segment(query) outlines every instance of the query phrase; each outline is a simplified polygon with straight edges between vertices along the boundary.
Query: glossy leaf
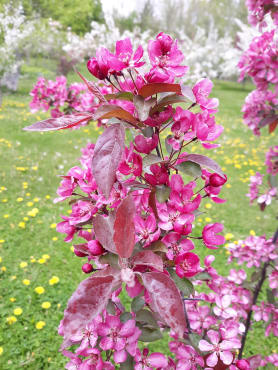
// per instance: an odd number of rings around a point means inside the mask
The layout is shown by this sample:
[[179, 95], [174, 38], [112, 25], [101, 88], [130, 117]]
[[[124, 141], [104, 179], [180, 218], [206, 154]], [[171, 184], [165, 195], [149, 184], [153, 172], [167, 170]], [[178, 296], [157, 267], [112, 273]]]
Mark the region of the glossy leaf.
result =
[[132, 254], [135, 244], [135, 228], [133, 219], [136, 211], [135, 206], [132, 195], [130, 195], [124, 199], [123, 199], [117, 210], [116, 215], [114, 226], [114, 234], [113, 239], [116, 246], [117, 251], [120, 257], [125, 258], [129, 258]]
[[169, 272], [171, 276], [171, 277], [180, 291], [182, 292], [184, 296], [188, 297], [193, 294], [194, 294], [194, 287], [190, 280], [183, 278], [178, 277], [176, 273], [173, 269], [170, 269]]
[[116, 253], [116, 247], [113, 239], [114, 231], [115, 213], [111, 212], [108, 217], [105, 217], [101, 215], [97, 214], [93, 219], [93, 226], [96, 237], [96, 238], [102, 245], [105, 249], [113, 253]]
[[110, 94], [106, 94], [105, 96], [106, 100], [124, 100], [133, 101], [133, 99], [134, 95], [130, 92], [117, 92], [119, 93]]
[[138, 325], [139, 329], [141, 330], [141, 334], [139, 338], [139, 341], [146, 342], [153, 342], [162, 339], [162, 337], [163, 337], [161, 332], [160, 329], [156, 329], [154, 330], [147, 327], [142, 326]]
[[172, 146], [168, 143], [168, 139], [172, 138], [174, 136], [172, 135], [168, 135], [165, 140], [165, 147], [169, 155], [170, 154], [174, 151], [174, 150]]
[[158, 215], [157, 207], [156, 205], [156, 201], [155, 188], [154, 186], [151, 190], [149, 197], [148, 202], [149, 207], [153, 210], [154, 214], [157, 219], [159, 218]]
[[138, 94], [145, 98], [157, 94], [157, 93], [172, 92], [179, 94], [181, 94], [181, 86], [178, 84], [157, 83], [156, 83], [151, 83], [144, 85], [138, 92]]
[[105, 104], [105, 105], [100, 106], [96, 111], [93, 116], [95, 120], [101, 119], [116, 118], [135, 124], [137, 123], [137, 120], [127, 111], [120, 107], [116, 105]]
[[151, 166], [153, 164], [155, 164], [165, 162], [163, 159], [158, 156], [154, 154], [149, 154], [144, 157], [143, 158], [143, 168], [145, 168]]
[[102, 135], [99, 136], [96, 143], [92, 160], [92, 172], [99, 189], [100, 189], [106, 198], [108, 199], [113, 185], [116, 179], [116, 173], [119, 164], [121, 160], [124, 149], [125, 135], [125, 130], [121, 124], [115, 124], [107, 128], [106, 128]]
[[132, 300], [131, 307], [131, 311], [133, 312], [137, 312], [141, 310], [145, 305], [145, 300], [142, 298], [138, 296], [136, 297]]
[[189, 336], [190, 343], [192, 344], [195, 349], [199, 350], [199, 343], [202, 338], [202, 337], [195, 333], [191, 333], [187, 336]]
[[69, 301], [66, 310], [64, 311], [63, 326], [64, 340], [62, 350], [72, 344], [72, 339], [78, 335], [82, 335], [87, 324], [104, 310], [113, 291], [119, 286], [120, 282], [119, 274], [115, 274], [111, 269], [106, 269], [105, 271], [97, 272], [85, 280], [80, 283], [77, 289], [73, 294]]
[[156, 99], [154, 98], [152, 98], [146, 101], [145, 100], [142, 96], [138, 95], [134, 96], [133, 102], [138, 114], [138, 117], [140, 121], [145, 121], [149, 116], [150, 110], [154, 105], [156, 101]]
[[190, 161], [206, 167], [210, 169], [221, 176], [224, 177], [224, 174], [220, 167], [215, 161], [208, 157], [203, 155], [195, 154], [190, 154], [185, 157], [187, 161]]
[[278, 117], [277, 115], [270, 115], [265, 118], [264, 118], [259, 122], [258, 127], [261, 128], [265, 126], [269, 125], [276, 121], [277, 121]]
[[190, 161], [185, 161], [187, 162], [183, 162], [175, 166], [177, 169], [183, 173], [188, 175], [194, 178], [197, 178], [201, 176], [202, 174], [201, 166], [197, 163]]
[[120, 317], [121, 322], [124, 323], [128, 321], [129, 320], [133, 319], [133, 315], [132, 317], [131, 313], [127, 312], [125, 312], [121, 314]]
[[169, 187], [165, 185], [157, 185], [156, 188], [156, 198], [159, 203], [162, 203], [169, 199], [169, 196], [171, 191], [170, 187]]
[[163, 243], [159, 240], [157, 241], [156, 241], [149, 246], [148, 249], [152, 250], [154, 252], [158, 252], [167, 253], [168, 251], [168, 249], [164, 243]]
[[152, 313], [152, 312], [146, 309], [142, 309], [136, 313], [136, 319], [135, 317], [136, 322], [139, 322], [151, 328], [158, 328], [158, 326], [157, 322]]
[[101, 255], [99, 258], [99, 262], [102, 264], [107, 264], [112, 267], [117, 268], [119, 268], [119, 264], [118, 257], [116, 254], [108, 253], [104, 255]]
[[38, 131], [42, 132], [47, 131], [52, 131], [71, 128], [84, 122], [87, 122], [93, 119], [93, 115], [91, 113], [83, 112], [79, 112], [69, 115], [64, 115], [60, 117], [55, 118], [51, 118], [41, 121], [39, 121], [31, 125], [24, 128], [23, 129], [23, 130], [28, 131]]
[[211, 275], [206, 272], [201, 272], [197, 274], [192, 277], [192, 280], [201, 280], [203, 281], [212, 280], [212, 279]]
[[94, 82], [90, 81], [87, 80], [81, 73], [77, 71], [77, 73], [86, 85], [89, 91], [99, 99], [101, 103], [106, 103], [107, 101], [104, 96], [101, 92], [100, 90]]
[[149, 250], [145, 250], [138, 253], [133, 257], [132, 262], [134, 266], [147, 266], [157, 269], [155, 270], [163, 271], [163, 262], [162, 258], [153, 252]]
[[275, 130], [278, 125], [278, 119], [277, 119], [270, 124], [269, 125], [269, 132], [270, 134], [275, 131]]
[[278, 174], [274, 175], [269, 174], [271, 175], [268, 176], [268, 181], [270, 185], [272, 188], [277, 187], [278, 187]]
[[120, 363], [120, 370], [134, 370], [134, 366], [135, 366], [133, 357], [129, 354], [128, 353], [127, 359], [124, 363]]
[[181, 85], [181, 91], [182, 95], [192, 102], [192, 103], [196, 103], [196, 98], [191, 88], [192, 87], [190, 87], [186, 85]]
[[143, 283], [150, 296], [151, 300], [151, 306], [154, 311], [158, 313], [164, 322], [181, 338], [186, 329], [186, 325], [184, 313], [183, 304], [179, 291], [175, 284], [171, 278], [165, 274], [160, 272], [151, 272], [142, 274]]

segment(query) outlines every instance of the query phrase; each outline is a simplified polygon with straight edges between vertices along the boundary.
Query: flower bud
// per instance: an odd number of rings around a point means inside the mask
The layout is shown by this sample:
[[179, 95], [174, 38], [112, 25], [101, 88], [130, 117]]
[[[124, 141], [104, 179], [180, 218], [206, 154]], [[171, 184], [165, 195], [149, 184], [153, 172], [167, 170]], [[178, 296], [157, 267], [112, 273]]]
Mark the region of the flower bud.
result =
[[84, 257], [88, 255], [76, 249], [74, 249], [74, 254], [78, 257]]
[[85, 263], [84, 265], [83, 263], [82, 270], [84, 273], [89, 273], [93, 271], [93, 266], [91, 264], [87, 263]]
[[225, 174], [224, 177], [222, 177], [216, 173], [213, 173], [209, 178], [209, 185], [214, 187], [218, 187], [223, 185], [225, 184], [227, 180], [227, 176]]
[[102, 255], [105, 251], [105, 250], [99, 242], [98, 240], [92, 240], [88, 242], [88, 248], [90, 252], [93, 256], [97, 256]]

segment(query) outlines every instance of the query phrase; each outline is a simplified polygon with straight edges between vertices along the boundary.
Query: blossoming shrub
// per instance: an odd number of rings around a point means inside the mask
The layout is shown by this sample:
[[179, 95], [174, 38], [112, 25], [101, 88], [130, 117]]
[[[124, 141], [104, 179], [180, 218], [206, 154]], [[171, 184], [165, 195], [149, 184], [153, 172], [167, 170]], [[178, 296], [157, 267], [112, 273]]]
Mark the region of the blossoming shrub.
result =
[[[81, 283], [70, 299], [58, 332], [64, 339], [61, 349], [70, 360], [66, 366], [69, 369], [142, 369], [254, 369], [269, 362], [277, 363], [277, 356], [241, 358], [253, 305], [264, 281], [267, 269], [277, 258], [275, 243], [262, 237], [251, 237], [236, 245], [230, 245], [230, 260], [237, 259], [239, 263], [247, 263], [247, 267], [262, 267], [263, 277], [258, 284], [253, 274], [250, 283], [244, 270], [231, 269], [228, 277], [221, 277], [212, 266], [213, 256], [206, 257], [202, 268], [198, 248], [216, 249], [226, 240], [220, 234], [224, 227], [219, 223], [205, 225], [201, 236], [194, 233], [194, 220], [199, 213], [203, 198], [209, 197], [218, 204], [225, 201], [218, 195], [227, 179], [216, 162], [204, 155], [190, 154], [190, 144], [197, 141], [206, 149], [217, 147], [214, 142], [224, 129], [215, 123], [214, 115], [217, 110], [218, 100], [209, 97], [213, 84], [207, 79], [200, 80], [192, 89], [176, 81], [187, 73], [187, 67], [182, 65], [183, 57], [178, 45], [170, 36], [161, 33], [148, 43], [150, 67], [146, 68], [141, 45], [134, 51], [129, 39], [117, 41], [114, 55], [105, 48], [98, 49], [95, 57], [88, 60], [88, 69], [98, 82], [90, 82], [80, 75], [90, 92], [97, 100], [90, 111], [77, 112], [41, 121], [25, 129], [32, 131], [43, 131], [72, 128], [95, 119], [105, 129], [95, 144], [91, 143], [82, 150], [81, 166], [75, 166], [63, 177], [56, 202], [68, 200], [72, 210], [56, 227], [59, 232], [66, 234], [65, 241], [70, 243], [75, 237], [74, 251], [76, 256], [86, 259], [81, 269], [90, 276]], [[169, 332], [170, 357], [158, 352], [150, 353], [147, 343], [161, 339], [163, 332]], [[276, 336], [277, 309], [274, 303], [269, 303], [263, 316], [267, 324], [267, 334], [273, 332]], [[121, 292], [128, 294], [131, 300], [130, 311], [123, 304]], [[276, 290], [274, 273], [269, 288]], [[169, 133], [164, 143], [161, 139], [166, 129]], [[254, 308], [259, 319], [261, 307]]]

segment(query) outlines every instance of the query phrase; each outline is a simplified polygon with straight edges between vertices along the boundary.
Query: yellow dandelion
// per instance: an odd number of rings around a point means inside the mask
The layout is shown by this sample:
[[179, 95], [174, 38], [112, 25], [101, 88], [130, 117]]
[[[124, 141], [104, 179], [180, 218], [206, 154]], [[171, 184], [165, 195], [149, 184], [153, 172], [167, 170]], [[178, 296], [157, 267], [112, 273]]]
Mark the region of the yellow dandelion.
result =
[[209, 203], [207, 203], [206, 205], [205, 203], [205, 208], [209, 209], [213, 206]]
[[210, 217], [206, 217], [205, 220], [205, 222], [211, 222], [212, 220]]
[[39, 264], [44, 264], [46, 261], [46, 259], [42, 258], [41, 257], [38, 261]]
[[25, 224], [26, 226], [25, 222], [21, 221], [22, 222], [19, 222], [18, 226], [23, 229], [25, 229]]
[[53, 241], [57, 241], [58, 239], [58, 237], [53, 237], [52, 239]]
[[35, 288], [34, 291], [38, 294], [40, 295], [44, 293], [45, 291], [45, 289], [43, 287], [39, 286]]
[[12, 303], [16, 301], [16, 298], [12, 297], [11, 296], [9, 300], [11, 301], [9, 302], [13, 302]]
[[0, 357], [3, 353], [3, 347], [0, 347]]
[[50, 256], [47, 254], [43, 254], [42, 258], [47, 259], [45, 260], [50, 259]]
[[16, 275], [12, 275], [14, 276], [11, 276], [11, 280], [15, 280], [17, 278]]
[[2, 263], [2, 257], [0, 255], [0, 263]]
[[55, 227], [56, 229], [56, 223], [52, 223], [50, 226], [50, 228], [54, 229]]
[[16, 322], [17, 320], [18, 319], [14, 316], [11, 316], [7, 317], [6, 321], [7, 321], [9, 325], [10, 325]]
[[22, 197], [18, 197], [17, 200], [17, 202], [22, 202], [23, 200], [23, 198]]
[[49, 309], [51, 307], [51, 303], [46, 301], [47, 302], [43, 302], [41, 306], [41, 307], [45, 309]]
[[28, 208], [29, 207], [33, 206], [34, 203], [30, 201], [28, 202], [27, 203]]
[[37, 330], [41, 330], [46, 324], [44, 321], [40, 321], [36, 323], [36, 328]]
[[9, 218], [11, 216], [9, 214], [5, 214], [4, 216], [3, 214], [3, 218]]
[[15, 308], [13, 312], [14, 314], [14, 315], [18, 316], [22, 314], [23, 310], [19, 307], [18, 307], [16, 308]]
[[7, 269], [4, 265], [2, 268], [1, 266], [1, 271], [5, 272]]
[[36, 197], [32, 200], [35, 202], [39, 202], [40, 199], [37, 197]]
[[49, 285], [54, 285], [58, 283], [59, 281], [59, 277], [55, 276], [53, 276], [49, 281]]
[[225, 235], [225, 239], [228, 241], [233, 239], [234, 237], [234, 235], [232, 233], [228, 233]]
[[22, 262], [21, 262], [19, 266], [21, 267], [19, 268], [24, 268], [28, 266], [28, 263], [24, 261]]
[[51, 198], [50, 195], [46, 195], [45, 197], [46, 199], [50, 199]]
[[21, 281], [23, 282], [22, 283], [27, 286], [30, 285], [30, 280], [26, 279], [25, 279]]
[[249, 232], [251, 236], [255, 236], [256, 234], [254, 230], [250, 230], [250, 232]]

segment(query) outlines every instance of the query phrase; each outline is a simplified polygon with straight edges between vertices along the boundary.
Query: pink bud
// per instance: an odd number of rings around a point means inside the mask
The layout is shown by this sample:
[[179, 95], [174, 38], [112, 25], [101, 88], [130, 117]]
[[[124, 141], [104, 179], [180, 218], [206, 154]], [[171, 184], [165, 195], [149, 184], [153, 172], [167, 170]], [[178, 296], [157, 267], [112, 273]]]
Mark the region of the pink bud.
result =
[[236, 366], [240, 369], [243, 370], [249, 370], [250, 368], [249, 362], [247, 360], [243, 359], [239, 360], [236, 362]]
[[104, 253], [105, 251], [105, 250], [99, 242], [98, 240], [92, 240], [88, 242], [88, 248], [91, 254], [95, 256], [98, 256]]
[[225, 184], [227, 180], [227, 176], [225, 175], [224, 174], [224, 178], [219, 175], [215, 173], [214, 173], [210, 176], [209, 181], [209, 185], [214, 186], [212, 187], [217, 187], [221, 186]]
[[91, 264], [87, 263], [85, 263], [84, 265], [83, 263], [82, 270], [84, 273], [89, 273], [93, 271], [93, 266]]
[[78, 257], [84, 257], [88, 255], [76, 249], [74, 249], [74, 254]]

